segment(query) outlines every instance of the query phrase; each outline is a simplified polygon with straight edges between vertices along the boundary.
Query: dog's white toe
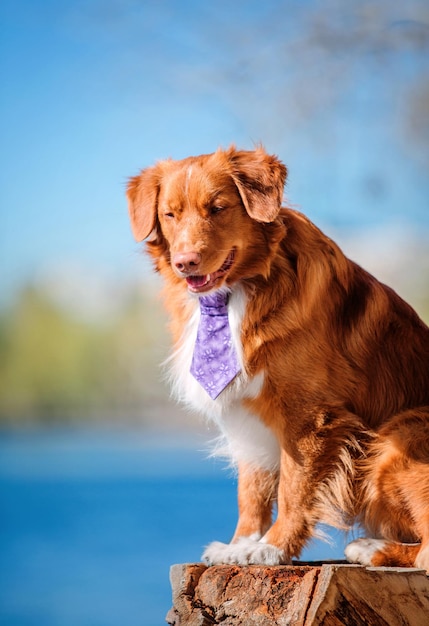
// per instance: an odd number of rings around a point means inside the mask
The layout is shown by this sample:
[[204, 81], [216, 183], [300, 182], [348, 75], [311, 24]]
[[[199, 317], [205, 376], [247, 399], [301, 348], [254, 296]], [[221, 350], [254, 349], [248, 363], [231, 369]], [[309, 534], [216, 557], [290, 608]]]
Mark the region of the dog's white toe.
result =
[[368, 566], [372, 565], [372, 558], [375, 553], [385, 547], [386, 543], [383, 539], [361, 538], [353, 541], [346, 546], [345, 551], [345, 555], [348, 562]]
[[270, 565], [277, 565], [285, 563], [284, 552], [275, 546], [265, 543], [258, 542], [248, 538], [240, 538], [236, 543], [226, 544], [219, 542], [212, 542], [206, 549], [203, 555], [203, 561], [209, 565], [222, 564], [230, 564], [249, 565], [253, 564]]

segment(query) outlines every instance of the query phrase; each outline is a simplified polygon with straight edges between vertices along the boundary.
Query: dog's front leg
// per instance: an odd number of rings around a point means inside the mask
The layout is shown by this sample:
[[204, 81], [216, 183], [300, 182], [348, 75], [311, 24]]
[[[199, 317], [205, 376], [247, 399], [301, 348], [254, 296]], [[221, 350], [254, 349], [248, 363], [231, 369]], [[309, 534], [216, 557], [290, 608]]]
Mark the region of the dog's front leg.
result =
[[271, 526], [273, 505], [277, 497], [278, 473], [256, 468], [248, 464], [240, 463], [238, 469], [238, 500], [239, 518], [232, 542], [236, 543], [242, 538], [249, 538], [257, 541], [264, 535]]
[[317, 520], [313, 508], [315, 493], [318, 482], [312, 478], [314, 470], [309, 464], [301, 465], [283, 450], [281, 456], [281, 465], [278, 492], [278, 512], [276, 520], [260, 541], [270, 546], [275, 546], [279, 551], [281, 562], [290, 562], [291, 557], [299, 557], [300, 553], [312, 534], [314, 526]]
[[208, 546], [203, 556], [204, 561], [211, 565], [220, 563], [241, 564], [254, 564], [261, 563], [272, 565], [279, 563], [278, 549], [260, 541], [271, 525], [273, 505], [277, 498], [278, 478], [278, 471], [273, 472], [257, 468], [240, 462], [238, 480], [238, 496], [239, 518], [233, 538], [230, 544], [214, 542]]
[[[223, 563], [232, 564], [261, 564], [268, 565], [289, 564], [292, 556], [298, 556], [302, 548], [311, 535], [313, 524], [310, 512], [307, 516], [304, 511], [311, 511], [310, 504], [314, 497], [312, 483], [307, 476], [308, 468], [298, 465], [287, 453], [282, 452], [281, 459], [280, 476], [274, 475], [269, 476], [269, 472], [242, 470], [239, 477], [239, 503], [240, 517], [233, 541], [229, 544], [214, 542], [208, 546], [203, 556], [204, 561], [210, 565]], [[270, 524], [273, 493], [277, 493], [278, 513], [275, 523], [263, 534]]]

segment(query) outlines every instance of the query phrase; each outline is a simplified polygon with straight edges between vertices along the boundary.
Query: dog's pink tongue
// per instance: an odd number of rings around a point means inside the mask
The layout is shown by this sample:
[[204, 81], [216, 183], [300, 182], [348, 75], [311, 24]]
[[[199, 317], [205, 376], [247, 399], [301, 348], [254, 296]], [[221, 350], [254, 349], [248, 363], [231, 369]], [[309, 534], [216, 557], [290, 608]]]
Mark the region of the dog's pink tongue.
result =
[[190, 276], [186, 278], [187, 283], [193, 287], [196, 288], [202, 287], [204, 285], [208, 282], [208, 277], [206, 276]]

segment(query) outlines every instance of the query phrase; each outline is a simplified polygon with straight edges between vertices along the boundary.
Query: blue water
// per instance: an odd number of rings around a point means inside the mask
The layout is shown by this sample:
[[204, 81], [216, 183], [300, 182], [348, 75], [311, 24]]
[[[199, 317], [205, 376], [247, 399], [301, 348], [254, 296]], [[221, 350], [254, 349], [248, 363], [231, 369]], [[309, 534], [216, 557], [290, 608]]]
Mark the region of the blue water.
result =
[[[171, 442], [139, 432], [96, 431], [52, 431], [0, 434], [0, 624], [6, 626], [155, 626], [163, 624], [170, 605], [169, 566], [174, 563], [199, 561], [203, 546], [213, 540], [229, 541], [236, 520], [235, 479], [220, 463], [206, 458], [203, 441], [193, 441], [191, 446], [181, 441]], [[336, 533], [336, 546], [316, 542], [301, 556], [305, 559], [342, 558], [344, 538]]]

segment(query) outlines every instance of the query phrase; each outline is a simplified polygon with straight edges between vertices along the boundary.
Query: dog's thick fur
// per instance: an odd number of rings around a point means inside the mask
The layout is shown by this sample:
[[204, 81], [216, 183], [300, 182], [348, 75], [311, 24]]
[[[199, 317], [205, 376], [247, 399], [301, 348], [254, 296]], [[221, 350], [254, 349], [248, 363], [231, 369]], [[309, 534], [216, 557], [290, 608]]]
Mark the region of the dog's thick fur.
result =
[[[344, 256], [340, 249], [302, 214], [281, 206], [286, 169], [281, 162], [260, 148], [253, 151], [239, 151], [234, 148], [179, 161], [163, 160], [130, 179], [127, 196], [133, 233], [138, 241], [147, 239], [148, 250], [165, 281], [165, 302], [170, 314], [175, 350], [171, 362], [173, 386], [179, 399], [215, 420], [226, 440], [227, 452], [238, 467], [239, 521], [231, 544], [212, 543], [203, 556], [208, 563], [286, 563], [298, 556], [320, 521], [344, 528], [358, 520], [370, 537], [354, 541], [345, 549], [348, 560], [365, 564], [415, 566], [429, 570], [429, 329], [409, 306], [394, 292]], [[199, 319], [198, 296], [216, 289], [228, 289], [230, 325], [243, 372], [213, 401], [188, 372]], [[272, 507], [277, 502], [277, 519], [272, 524]]]

